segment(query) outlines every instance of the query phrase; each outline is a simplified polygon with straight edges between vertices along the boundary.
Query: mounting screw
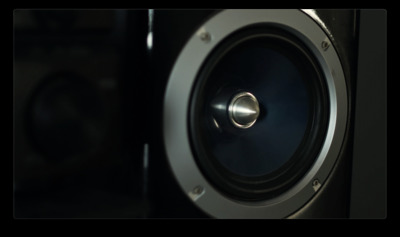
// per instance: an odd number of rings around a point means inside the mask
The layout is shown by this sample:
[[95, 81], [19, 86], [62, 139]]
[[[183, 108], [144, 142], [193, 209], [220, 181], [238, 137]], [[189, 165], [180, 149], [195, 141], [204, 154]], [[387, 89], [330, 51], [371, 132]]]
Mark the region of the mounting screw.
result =
[[192, 191], [189, 192], [189, 197], [194, 201], [195, 201], [202, 196], [205, 192], [205, 190], [203, 186], [199, 185], [195, 187], [194, 187]]
[[315, 192], [319, 190], [318, 189], [322, 186], [321, 185], [318, 179], [315, 179], [312, 184], [313, 188]]
[[207, 43], [211, 41], [211, 37], [210, 33], [206, 32], [202, 32], [200, 35], [200, 39], [204, 42]]
[[196, 186], [193, 190], [193, 194], [200, 195], [204, 190], [204, 188], [203, 187], [199, 185], [200, 186]]
[[330, 47], [330, 43], [326, 40], [324, 40], [321, 44], [322, 49], [325, 51]]

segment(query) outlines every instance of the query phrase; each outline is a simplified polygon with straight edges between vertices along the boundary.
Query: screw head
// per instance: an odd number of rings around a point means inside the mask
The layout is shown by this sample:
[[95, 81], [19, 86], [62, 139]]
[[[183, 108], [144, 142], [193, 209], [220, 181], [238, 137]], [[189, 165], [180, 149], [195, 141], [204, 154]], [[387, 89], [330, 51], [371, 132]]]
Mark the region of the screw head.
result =
[[205, 192], [205, 190], [203, 186], [199, 185], [195, 187], [188, 193], [188, 194], [190, 198], [194, 201], [197, 201]]
[[211, 37], [210, 33], [206, 32], [203, 32], [200, 34], [200, 38], [203, 42], [208, 43], [211, 39]]
[[197, 195], [201, 194], [204, 190], [204, 188], [203, 187], [199, 185], [200, 186], [196, 186], [193, 190], [193, 193]]
[[324, 40], [321, 44], [322, 49], [325, 51], [330, 47], [330, 43], [326, 40]]
[[318, 191], [318, 190], [321, 186], [321, 184], [318, 179], [315, 179], [312, 183], [313, 188], [315, 192]]

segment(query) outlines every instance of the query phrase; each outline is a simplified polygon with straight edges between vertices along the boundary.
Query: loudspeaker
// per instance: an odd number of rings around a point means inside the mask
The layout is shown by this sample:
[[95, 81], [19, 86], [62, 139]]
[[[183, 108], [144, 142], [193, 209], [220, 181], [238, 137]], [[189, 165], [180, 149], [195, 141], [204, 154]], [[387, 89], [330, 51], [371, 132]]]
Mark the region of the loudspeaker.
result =
[[383, 218], [387, 217], [386, 196], [386, 111], [386, 10], [245, 9], [223, 10], [150, 10], [14, 10], [13, 178], [14, 218], [220, 218], [224, 219], [339, 218]]
[[[151, 35], [150, 78], [154, 79], [151, 126], [154, 130], [150, 150], [150, 170], [154, 189], [151, 196], [155, 205], [152, 217], [229, 218], [348, 218], [352, 206], [363, 194], [355, 192], [354, 171], [361, 169], [360, 164], [353, 161], [353, 145], [358, 143], [359, 136], [354, 137], [354, 123], [363, 119], [366, 114], [355, 116], [356, 103], [365, 105], [357, 95], [364, 93], [358, 85], [363, 78], [358, 77], [365, 68], [357, 61], [369, 54], [369, 49], [358, 44], [365, 40], [363, 32], [367, 27], [360, 10], [311, 10], [279, 9], [267, 10], [236, 9], [232, 10], [151, 10]], [[382, 169], [378, 174], [384, 182], [386, 173]], [[385, 98], [385, 91], [379, 90], [378, 95]], [[375, 83], [385, 83], [386, 77], [380, 79]], [[385, 152], [377, 153], [385, 160]], [[378, 124], [379, 130], [387, 128]], [[379, 44], [385, 44], [385, 40], [379, 40]], [[381, 21], [380, 26], [384, 28], [385, 24]], [[378, 139], [383, 135], [377, 132]], [[375, 35], [381, 39], [386, 36]], [[373, 91], [371, 86], [363, 85]]]
[[145, 36], [147, 15], [142, 11], [108, 10], [14, 10], [14, 154], [14, 217], [19, 218], [126, 218], [143, 217], [145, 209], [142, 199], [142, 178], [143, 130], [133, 125], [140, 123], [135, 108], [130, 101], [138, 100], [142, 95], [143, 85], [140, 81], [143, 77], [146, 52], [141, 46], [140, 35]]

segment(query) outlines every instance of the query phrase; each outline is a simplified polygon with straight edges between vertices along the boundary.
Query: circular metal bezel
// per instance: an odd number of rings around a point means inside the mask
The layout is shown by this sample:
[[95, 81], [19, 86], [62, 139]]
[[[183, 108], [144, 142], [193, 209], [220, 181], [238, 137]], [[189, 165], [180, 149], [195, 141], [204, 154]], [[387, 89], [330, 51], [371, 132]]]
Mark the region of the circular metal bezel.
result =
[[[322, 28], [306, 14], [299, 10], [224, 10], [215, 15], [202, 25], [190, 38], [180, 53], [170, 75], [165, 93], [163, 109], [163, 134], [164, 144], [170, 166], [175, 177], [184, 192], [201, 210], [215, 218], [283, 218], [289, 216], [306, 204], [319, 189], [315, 189], [313, 183], [317, 178], [322, 186], [334, 165], [340, 152], [345, 133], [348, 109], [347, 89], [344, 75], [338, 55], [334, 47], [322, 48], [321, 43], [326, 40], [331, 45], [333, 44]], [[287, 191], [274, 198], [262, 201], [252, 202], [235, 200], [224, 195], [209, 182], [198, 167], [191, 149], [187, 119], [192, 89], [196, 78], [206, 58], [218, 44], [232, 33], [245, 27], [260, 23], [266, 23], [290, 32], [303, 41], [314, 55], [320, 64], [328, 87], [330, 110], [327, 134], [321, 150], [313, 165], [301, 180]], [[201, 196], [194, 194], [193, 189], [198, 186], [204, 187]], [[206, 32], [212, 37], [206, 44], [200, 37]]]

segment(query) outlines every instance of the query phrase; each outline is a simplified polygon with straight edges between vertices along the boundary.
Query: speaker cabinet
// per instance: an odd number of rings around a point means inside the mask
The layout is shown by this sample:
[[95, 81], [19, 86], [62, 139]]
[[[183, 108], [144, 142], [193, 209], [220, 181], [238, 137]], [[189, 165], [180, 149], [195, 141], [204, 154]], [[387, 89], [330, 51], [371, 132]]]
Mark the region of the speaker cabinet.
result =
[[352, 173], [350, 208], [350, 218], [354, 218], [383, 219], [388, 217], [387, 200], [387, 71], [387, 12], [384, 10], [361, 10], [360, 17], [358, 55], [357, 82], [355, 106]]
[[267, 218], [349, 218], [352, 175], [352, 168], [355, 96], [357, 81], [359, 26], [359, 10], [262, 10], [213, 10], [153, 10], [152, 27], [153, 44], [151, 57], [152, 77], [157, 85], [154, 89], [154, 133], [151, 165], [153, 169], [155, 189], [152, 197], [158, 208], [153, 214], [157, 217]]

